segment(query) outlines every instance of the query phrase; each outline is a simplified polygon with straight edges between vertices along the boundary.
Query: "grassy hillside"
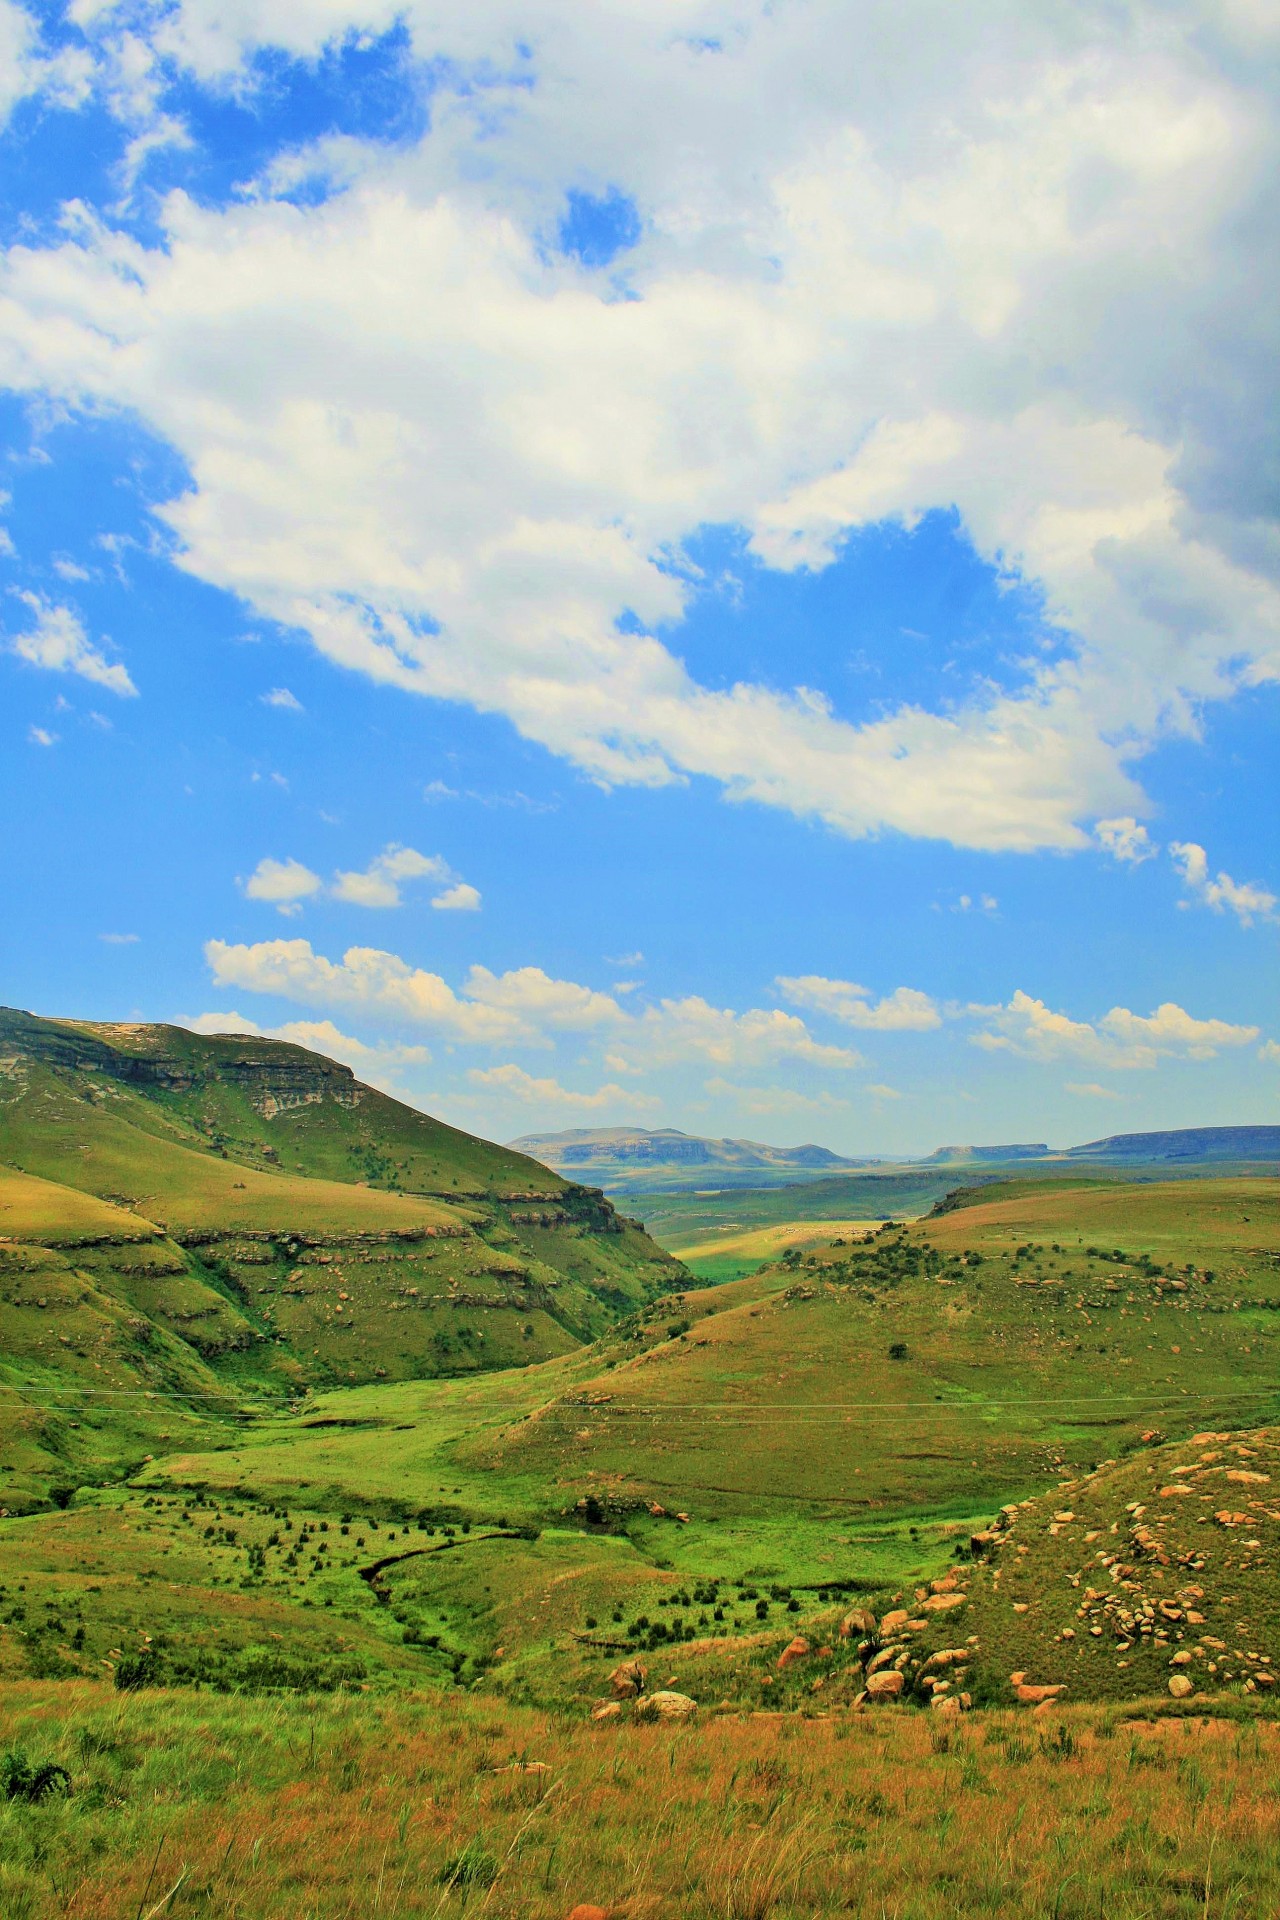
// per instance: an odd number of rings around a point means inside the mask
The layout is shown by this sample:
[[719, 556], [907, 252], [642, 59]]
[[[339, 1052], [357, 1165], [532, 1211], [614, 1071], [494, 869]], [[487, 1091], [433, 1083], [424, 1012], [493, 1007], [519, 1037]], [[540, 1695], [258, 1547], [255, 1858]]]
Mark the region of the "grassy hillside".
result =
[[[199, 1720], [231, 1754], [267, 1692], [294, 1759], [261, 1745], [253, 1806], [290, 1793], [293, 1825], [261, 1828], [273, 1868], [236, 1895], [245, 1914], [338, 1913], [370, 1898], [364, 1838], [329, 1842], [329, 1774], [304, 1827], [317, 1859], [293, 1860], [316, 1761], [293, 1694], [367, 1797], [359, 1833], [415, 1887], [474, 1845], [491, 1862], [467, 1899], [542, 1920], [585, 1898], [692, 1915], [837, 1911], [1020, 1914], [1217, 1914], [1216, 1874], [1231, 1859], [1239, 1911], [1267, 1911], [1280, 1870], [1249, 1796], [1222, 1811], [1211, 1868], [1203, 1822], [1209, 1772], [1272, 1756], [1280, 1649], [1280, 1396], [1273, 1345], [1280, 1307], [1280, 1183], [1251, 1180], [1141, 1186], [1084, 1180], [1014, 1182], [907, 1227], [834, 1235], [729, 1283], [666, 1294], [586, 1346], [507, 1371], [331, 1387], [213, 1438], [169, 1425], [124, 1483], [78, 1492], [63, 1510], [0, 1520], [0, 1665], [19, 1743], [80, 1773], [70, 1802], [8, 1817], [5, 1863], [34, 1916], [57, 1896], [27, 1833], [45, 1832], [78, 1867], [84, 1913], [136, 1909], [149, 1863], [137, 1819], [96, 1826], [100, 1755], [76, 1736], [119, 1664], [147, 1682], [145, 1721], [117, 1689], [116, 1727], [162, 1726], [180, 1751]], [[57, 1256], [82, 1261], [95, 1243], [191, 1260], [159, 1222], [90, 1201]], [[653, 1689], [686, 1693], [699, 1707], [687, 1728], [646, 1728], [633, 1701], [593, 1724], [616, 1665], [638, 1659]], [[146, 1912], [216, 1833], [199, 1788], [163, 1784], [158, 1756], [144, 1787], [182, 1817], [183, 1852]], [[679, 1873], [636, 1846], [694, 1788], [707, 1819], [680, 1814]], [[12, 1177], [3, 1219], [37, 1230], [61, 1210], [39, 1181]], [[474, 1724], [491, 1758], [454, 1800], [450, 1757]], [[778, 1841], [762, 1906], [724, 1904], [736, 1873], [747, 1900], [763, 1847]], [[395, 1770], [425, 1740], [428, 1819]], [[1086, 1869], [1066, 1857], [1087, 1808], [1100, 1842]], [[859, 1705], [878, 1674], [901, 1686], [896, 1709]], [[427, 1890], [429, 1910], [462, 1911], [462, 1888]], [[1039, 1715], [1017, 1685], [1068, 1689]], [[972, 1832], [939, 1826], [973, 1795]], [[357, 1688], [365, 1748], [340, 1696]], [[1054, 1858], [1026, 1850], [1033, 1827]]]
[[157, 1423], [127, 1395], [162, 1392], [186, 1397], [163, 1429], [162, 1443], [209, 1433], [207, 1413], [272, 1402], [312, 1384], [483, 1372], [569, 1352], [671, 1284], [682, 1270], [596, 1193], [570, 1184], [532, 1162], [435, 1122], [357, 1083], [346, 1068], [282, 1043], [201, 1038], [172, 1028], [95, 1026], [0, 1014], [0, 1235], [0, 1274], [12, 1282], [0, 1303], [6, 1374], [0, 1402], [0, 1449], [10, 1505], [24, 1506], [64, 1482], [113, 1474]]

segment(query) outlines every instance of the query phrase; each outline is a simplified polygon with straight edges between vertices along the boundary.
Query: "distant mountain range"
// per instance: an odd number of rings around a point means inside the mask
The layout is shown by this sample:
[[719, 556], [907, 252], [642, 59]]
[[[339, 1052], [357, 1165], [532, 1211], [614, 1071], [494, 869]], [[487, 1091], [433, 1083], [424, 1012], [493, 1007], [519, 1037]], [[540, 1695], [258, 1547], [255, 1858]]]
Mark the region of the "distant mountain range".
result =
[[652, 1167], [739, 1173], [785, 1171], [815, 1174], [849, 1169], [870, 1164], [841, 1156], [821, 1146], [809, 1144], [785, 1149], [746, 1139], [716, 1139], [689, 1135], [679, 1130], [614, 1127], [525, 1135], [510, 1147], [558, 1170], [624, 1170], [630, 1173]]
[[613, 1127], [530, 1134], [509, 1143], [512, 1149], [538, 1160], [569, 1177], [591, 1180], [609, 1190], [643, 1192], [648, 1182], [665, 1189], [701, 1184], [732, 1187], [785, 1185], [851, 1170], [888, 1172], [894, 1167], [947, 1168], [1080, 1164], [1135, 1166], [1280, 1163], [1280, 1125], [1186, 1129], [1117, 1135], [1061, 1150], [1042, 1142], [946, 1146], [918, 1161], [881, 1157], [846, 1158], [813, 1143], [785, 1149], [750, 1140], [705, 1138], [670, 1128]]

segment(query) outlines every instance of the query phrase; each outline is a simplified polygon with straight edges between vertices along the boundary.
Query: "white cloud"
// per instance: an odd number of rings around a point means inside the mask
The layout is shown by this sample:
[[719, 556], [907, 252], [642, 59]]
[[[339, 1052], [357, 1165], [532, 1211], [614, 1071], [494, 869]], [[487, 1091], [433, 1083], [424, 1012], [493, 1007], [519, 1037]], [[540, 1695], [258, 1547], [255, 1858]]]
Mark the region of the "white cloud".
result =
[[30, 11], [13, 0], [0, 0], [0, 126], [6, 122], [15, 106], [23, 99], [41, 93], [57, 106], [74, 107], [84, 99], [90, 79], [90, 58], [80, 49], [65, 49], [52, 55], [41, 48], [38, 19]]
[[130, 945], [138, 943], [140, 936], [135, 933], [125, 933], [107, 932], [99, 935], [99, 939], [104, 943], [112, 945]]
[[531, 1030], [589, 1031], [613, 1026], [625, 1018], [623, 1011], [610, 996], [568, 981], [552, 978], [538, 967], [524, 967], [497, 976], [481, 965], [471, 966], [464, 990], [470, 1001], [516, 1018]]
[[1152, 842], [1146, 828], [1132, 816], [1121, 816], [1096, 822], [1094, 830], [1098, 843], [1120, 863], [1139, 864], [1155, 855], [1159, 850]]
[[1069, 1081], [1066, 1085], [1066, 1091], [1077, 1097], [1115, 1101], [1123, 1098], [1117, 1091], [1097, 1082], [1077, 1083]]
[[47, 748], [52, 747], [59, 739], [59, 735], [33, 723], [28, 730], [28, 738], [31, 743]]
[[216, 985], [273, 995], [304, 1004], [362, 1009], [370, 1017], [435, 1028], [452, 1040], [470, 1044], [537, 1043], [544, 1039], [544, 1029], [587, 1029], [606, 1021], [615, 1003], [575, 983], [553, 980], [540, 969], [526, 968], [500, 976], [473, 966], [460, 996], [440, 976], [411, 966], [397, 955], [367, 947], [349, 947], [339, 963], [316, 953], [305, 939], [233, 945], [216, 939], [206, 944], [205, 955]]
[[465, 882], [456, 882], [431, 899], [432, 908], [444, 911], [478, 911], [481, 906], [481, 895], [475, 887]]
[[641, 1061], [650, 1064], [680, 1063], [699, 1057], [724, 1067], [739, 1068], [790, 1059], [825, 1068], [851, 1069], [864, 1064], [858, 1052], [815, 1042], [802, 1019], [778, 1009], [749, 1009], [742, 1013], [715, 1007], [698, 995], [677, 1000], [669, 999], [645, 1010], [627, 1036]]
[[1277, 895], [1258, 884], [1236, 882], [1224, 870], [1210, 878], [1206, 850], [1193, 842], [1172, 842], [1169, 851], [1188, 891], [1194, 898], [1217, 913], [1229, 911], [1235, 914], [1242, 926], [1251, 926], [1255, 917], [1271, 920], [1276, 917]]
[[1280, 1044], [1272, 1040], [1266, 1040], [1259, 1050], [1258, 1056], [1260, 1060], [1270, 1063], [1280, 1063]]
[[779, 976], [776, 984], [783, 997], [797, 1005], [826, 1014], [847, 1025], [868, 1030], [891, 1031], [925, 1031], [941, 1026], [941, 1016], [933, 999], [923, 991], [903, 986], [877, 1001], [873, 1001], [869, 990], [852, 982], [811, 975], [796, 977]]
[[269, 690], [260, 696], [261, 703], [274, 708], [300, 713], [304, 711], [303, 705], [288, 688], [278, 687]]
[[437, 856], [426, 856], [411, 848], [391, 844], [362, 871], [337, 872], [329, 892], [332, 898], [368, 908], [393, 908], [402, 905], [401, 887], [405, 882], [420, 878], [443, 880], [449, 877], [448, 865]]
[[478, 911], [482, 900], [476, 888], [454, 878], [445, 859], [392, 843], [363, 870], [338, 870], [327, 887], [318, 875], [295, 859], [264, 858], [243, 888], [248, 898], [273, 904], [285, 915], [298, 913], [302, 900], [319, 896], [368, 909], [392, 909], [403, 905], [403, 885], [416, 879], [450, 882], [430, 903], [440, 910]]
[[850, 1100], [824, 1090], [814, 1095], [779, 1086], [752, 1086], [736, 1084], [717, 1076], [706, 1082], [706, 1092], [718, 1099], [729, 1099], [743, 1112], [754, 1116], [821, 1115], [847, 1112], [852, 1104]]
[[662, 1105], [658, 1099], [610, 1082], [588, 1093], [567, 1088], [551, 1077], [534, 1077], [515, 1064], [506, 1064], [487, 1069], [471, 1069], [466, 1076], [472, 1084], [490, 1091], [495, 1091], [528, 1105], [596, 1112], [606, 1109], [651, 1111]]
[[102, 651], [89, 640], [79, 616], [70, 607], [50, 603], [35, 593], [20, 590], [17, 595], [35, 615], [35, 626], [11, 639], [10, 650], [29, 664], [47, 670], [73, 673], [121, 696], [136, 696], [137, 690], [124, 666], [107, 660]]
[[973, 1044], [994, 1052], [998, 1050], [1045, 1062], [1073, 1058], [1115, 1070], [1152, 1068], [1162, 1056], [1206, 1061], [1222, 1050], [1246, 1045], [1258, 1038], [1259, 1028], [1214, 1019], [1197, 1019], [1175, 1003], [1164, 1003], [1148, 1016], [1140, 1016], [1123, 1007], [1114, 1007], [1095, 1024], [1074, 1020], [1049, 1008], [1044, 1002], [1018, 990], [1004, 1007], [969, 1009], [987, 1023], [973, 1038]]
[[[710, 777], [732, 798], [784, 808], [855, 836], [884, 827], [983, 848], [1085, 847], [1093, 821], [1139, 817], [1133, 761], [1168, 732], [1192, 733], [1201, 705], [1280, 672], [1280, 541], [1264, 478], [1276, 373], [1274, 124], [1268, 112], [1276, 37], [1261, 6], [1073, 7], [897, 0], [763, 7], [755, 0], [579, 7], [562, 0], [480, 0], [464, 9], [389, 0], [180, 0], [154, 17], [150, 49], [115, 5], [81, 6], [101, 49], [136, 42], [139, 74], [103, 82], [153, 124], [155, 55], [235, 87], [267, 44], [312, 59], [329, 43], [401, 20], [413, 57], [433, 64], [432, 127], [416, 147], [329, 140], [221, 210], [170, 194], [152, 246], [76, 212], [57, 242], [8, 250], [0, 378], [68, 406], [128, 408], [179, 450], [192, 485], [163, 508], [187, 567], [369, 678], [495, 713], [604, 784]], [[1044, 619], [1010, 685], [851, 722], [812, 689], [699, 685], [669, 643], [689, 593], [679, 549], [708, 522], [746, 527], [756, 556], [777, 569], [826, 566], [850, 530], [884, 518], [911, 525], [931, 506], [956, 509], [983, 556], [1042, 589]], [[641, 207], [644, 234], [616, 277], [558, 257], [545, 243], [569, 185], [616, 181]], [[328, 196], [272, 198], [305, 172], [332, 188]]]
[[302, 901], [320, 892], [323, 884], [319, 876], [295, 859], [278, 860], [271, 857], [264, 857], [247, 881], [242, 883], [246, 898], [274, 905], [282, 914], [291, 915], [298, 912]]
[[898, 1100], [902, 1097], [900, 1091], [887, 1084], [879, 1083], [873, 1083], [866, 1086], [862, 1091], [878, 1099]]

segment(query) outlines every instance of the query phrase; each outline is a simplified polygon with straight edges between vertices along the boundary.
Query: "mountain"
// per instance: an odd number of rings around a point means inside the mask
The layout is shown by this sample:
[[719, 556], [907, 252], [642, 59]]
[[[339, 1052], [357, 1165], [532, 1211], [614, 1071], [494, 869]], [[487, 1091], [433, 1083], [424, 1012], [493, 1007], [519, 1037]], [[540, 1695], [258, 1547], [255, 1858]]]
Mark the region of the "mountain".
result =
[[1067, 1150], [1063, 1158], [1105, 1162], [1280, 1162], [1280, 1125], [1211, 1127], [1115, 1135]]
[[953, 1163], [959, 1164], [1006, 1163], [1045, 1158], [1051, 1156], [1051, 1149], [1045, 1143], [986, 1146], [956, 1145], [939, 1148], [919, 1164], [926, 1165]]
[[793, 1148], [779, 1148], [751, 1140], [705, 1138], [670, 1128], [656, 1129], [613, 1127], [526, 1135], [511, 1143], [511, 1150], [530, 1155], [562, 1173], [590, 1173], [606, 1179], [639, 1174], [706, 1173], [719, 1177], [723, 1174], [810, 1175], [867, 1164], [842, 1157], [828, 1149], [810, 1143]]
[[238, 1036], [199, 1036], [176, 1027], [51, 1020], [0, 1009], [0, 1385], [0, 1462], [10, 1506], [49, 1474], [83, 1476], [86, 1459], [124, 1457], [137, 1430], [128, 1409], [146, 1393], [175, 1397], [174, 1432], [233, 1415], [246, 1394], [281, 1396], [311, 1386], [484, 1372], [568, 1352], [685, 1279], [684, 1270], [598, 1192], [566, 1180], [530, 1159], [449, 1127], [358, 1081], [348, 1068], [295, 1045]]

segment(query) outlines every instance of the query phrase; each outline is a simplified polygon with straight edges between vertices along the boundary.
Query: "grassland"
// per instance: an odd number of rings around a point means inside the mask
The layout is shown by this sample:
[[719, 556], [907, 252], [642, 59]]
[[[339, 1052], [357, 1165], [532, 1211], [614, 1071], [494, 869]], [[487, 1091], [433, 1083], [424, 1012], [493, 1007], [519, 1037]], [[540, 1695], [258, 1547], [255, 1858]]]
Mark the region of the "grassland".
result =
[[861, 1237], [874, 1232], [880, 1222], [867, 1220], [821, 1219], [786, 1222], [696, 1239], [687, 1245], [674, 1245], [668, 1249], [702, 1284], [716, 1284], [744, 1277], [790, 1248], [803, 1248], [841, 1237]]
[[8, 1920], [115, 1920], [168, 1913], [282, 1920], [501, 1914], [515, 1920], [559, 1920], [581, 1901], [639, 1920], [794, 1920], [821, 1912], [871, 1920], [953, 1920], [960, 1914], [1016, 1920], [1194, 1920], [1271, 1913], [1280, 1899], [1276, 1784], [1280, 1737], [1276, 1727], [1070, 1711], [1036, 1723], [997, 1712], [959, 1730], [925, 1716], [725, 1717], [687, 1728], [567, 1725], [561, 1717], [463, 1696], [281, 1700], [182, 1695], [106, 1697], [95, 1687], [27, 1682], [7, 1689], [0, 1707], [0, 1742], [66, 1767], [73, 1790], [35, 1804], [0, 1802], [0, 1902]]
[[[599, 1290], [632, 1230], [574, 1214], [578, 1201], [452, 1199], [226, 1157], [177, 1136], [191, 1113], [147, 1122], [160, 1173], [117, 1199], [0, 1169], [0, 1390], [10, 1388], [6, 1460], [55, 1491], [42, 1510], [0, 1516], [0, 1914], [236, 1916], [562, 1915], [580, 1899], [630, 1916], [1058, 1915], [1060, 1920], [1269, 1913], [1280, 1898], [1280, 1182], [1127, 1183], [1081, 1175], [986, 1184], [907, 1226], [775, 1219], [692, 1257], [755, 1270], [693, 1284], [655, 1256], [647, 1280], [608, 1303]], [[338, 1227], [259, 1228], [246, 1214], [224, 1231], [218, 1198], [338, 1187]], [[687, 1726], [646, 1726], [629, 1703], [591, 1720], [620, 1660], [699, 1703]], [[165, 1213], [170, 1150], [211, 1160], [209, 1215]], [[484, 1333], [483, 1353], [428, 1351], [399, 1330]], [[64, 1767], [47, 1799], [5, 1801], [2, 1779]], [[863, 1705], [869, 1667], [892, 1662], [898, 1707]], [[1013, 1679], [1067, 1691], [1038, 1713]], [[595, 1300], [600, 1322], [576, 1325], [564, 1297]]]

